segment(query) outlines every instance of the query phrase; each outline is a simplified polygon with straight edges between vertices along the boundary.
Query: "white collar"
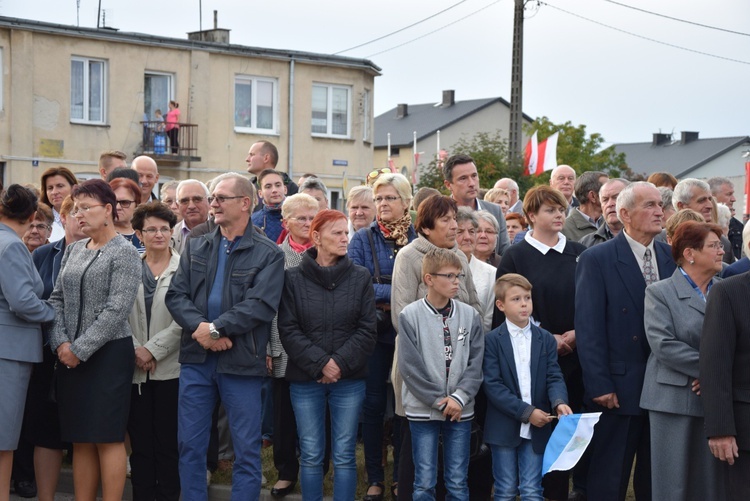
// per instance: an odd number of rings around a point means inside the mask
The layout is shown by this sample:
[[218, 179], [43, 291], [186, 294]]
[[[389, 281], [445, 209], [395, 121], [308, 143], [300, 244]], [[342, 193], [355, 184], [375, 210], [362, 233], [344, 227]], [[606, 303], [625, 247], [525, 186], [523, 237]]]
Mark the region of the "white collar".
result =
[[512, 322], [506, 318], [506, 324], [508, 328], [509, 333], [512, 338], [516, 338], [522, 334], [526, 339], [529, 339], [531, 335], [531, 321], [529, 321], [525, 327], [521, 327]]
[[644, 256], [647, 249], [651, 250], [652, 259], [655, 261], [654, 239], [646, 246], [630, 237], [623, 227], [622, 232], [624, 234], [626, 239], [633, 253], [637, 256], [642, 260]]
[[563, 234], [558, 232], [558, 243], [554, 246], [551, 247], [541, 242], [533, 237], [533, 229], [527, 232], [524, 236], [524, 240], [544, 255], [548, 253], [550, 249], [554, 250], [559, 253], [562, 254], [566, 245], [566, 238]]

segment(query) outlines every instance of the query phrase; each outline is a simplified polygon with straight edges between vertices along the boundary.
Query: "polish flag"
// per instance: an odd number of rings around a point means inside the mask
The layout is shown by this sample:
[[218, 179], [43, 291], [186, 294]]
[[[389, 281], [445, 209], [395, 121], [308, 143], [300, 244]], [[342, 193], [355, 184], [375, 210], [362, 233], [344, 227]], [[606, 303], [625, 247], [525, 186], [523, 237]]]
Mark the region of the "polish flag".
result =
[[524, 175], [534, 175], [538, 176], [546, 171], [550, 171], [557, 167], [556, 154], [558, 134], [557, 132], [540, 143], [538, 143], [537, 132], [535, 132], [525, 147], [524, 164]]

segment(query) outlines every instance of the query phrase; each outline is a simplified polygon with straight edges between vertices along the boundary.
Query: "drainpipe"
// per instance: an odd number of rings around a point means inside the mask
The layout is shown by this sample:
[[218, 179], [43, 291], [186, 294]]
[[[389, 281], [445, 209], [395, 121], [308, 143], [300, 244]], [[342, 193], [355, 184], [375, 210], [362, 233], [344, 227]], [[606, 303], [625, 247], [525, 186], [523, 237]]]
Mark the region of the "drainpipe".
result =
[[293, 177], [294, 143], [294, 106], [295, 74], [295, 60], [293, 56], [290, 61], [289, 90], [289, 110], [288, 125], [289, 129], [288, 136], [288, 175], [291, 180]]

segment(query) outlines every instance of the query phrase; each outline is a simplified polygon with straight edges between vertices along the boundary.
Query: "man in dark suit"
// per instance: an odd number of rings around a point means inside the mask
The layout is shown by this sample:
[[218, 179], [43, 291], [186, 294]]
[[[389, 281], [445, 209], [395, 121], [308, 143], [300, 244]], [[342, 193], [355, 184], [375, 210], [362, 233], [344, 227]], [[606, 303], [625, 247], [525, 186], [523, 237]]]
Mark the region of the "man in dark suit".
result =
[[459, 154], [450, 157], [443, 166], [444, 184], [451, 191], [451, 196], [459, 206], [465, 206], [475, 210], [485, 210], [491, 213], [497, 220], [499, 227], [496, 250], [498, 255], [502, 255], [505, 249], [510, 246], [505, 218], [499, 205], [477, 199], [480, 189], [477, 167], [469, 155]]
[[750, 409], [750, 319], [750, 272], [725, 279], [711, 288], [706, 307], [706, 313], [701, 336], [700, 355], [700, 380], [705, 420], [705, 427], [709, 447], [713, 455], [724, 463], [726, 470], [727, 491], [731, 500], [750, 500]]
[[626, 186], [617, 197], [617, 213], [624, 229], [613, 239], [588, 249], [580, 256], [576, 272], [575, 329], [588, 409], [602, 412], [590, 449], [590, 465], [586, 496], [592, 500], [624, 500], [635, 455], [638, 453], [634, 485], [637, 500], [651, 500], [649, 439], [647, 416], [639, 406], [646, 364], [650, 351], [644, 329], [644, 302], [646, 286], [660, 279], [670, 277], [676, 268], [668, 246], [653, 239], [661, 231], [662, 205], [660, 192], [651, 183], [637, 182]]

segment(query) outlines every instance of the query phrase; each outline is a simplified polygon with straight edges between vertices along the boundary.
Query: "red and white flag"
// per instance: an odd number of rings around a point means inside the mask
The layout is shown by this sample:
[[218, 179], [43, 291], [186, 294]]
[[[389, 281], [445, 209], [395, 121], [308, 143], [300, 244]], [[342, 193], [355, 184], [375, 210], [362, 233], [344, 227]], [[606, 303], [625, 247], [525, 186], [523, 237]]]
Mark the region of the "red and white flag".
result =
[[537, 132], [535, 132], [525, 147], [524, 164], [525, 168], [524, 175], [534, 175], [538, 176], [546, 171], [550, 171], [557, 167], [556, 154], [558, 134], [557, 132], [540, 143], [538, 143], [537, 136]]

